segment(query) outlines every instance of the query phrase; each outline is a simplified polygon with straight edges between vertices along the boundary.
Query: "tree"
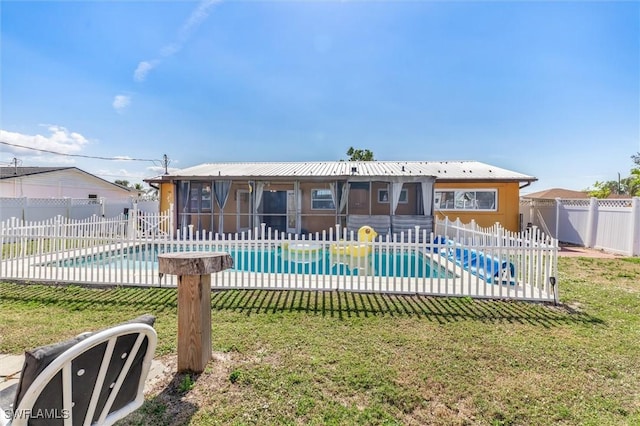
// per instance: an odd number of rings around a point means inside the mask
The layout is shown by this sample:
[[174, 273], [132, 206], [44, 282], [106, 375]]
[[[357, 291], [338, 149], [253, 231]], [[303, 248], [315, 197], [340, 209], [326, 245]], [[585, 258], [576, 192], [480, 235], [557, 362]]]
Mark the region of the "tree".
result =
[[115, 180], [114, 183], [129, 189], [133, 189], [139, 191], [145, 191], [145, 189], [142, 183], [138, 183], [132, 184], [127, 180]]
[[357, 149], [350, 147], [347, 152], [347, 155], [349, 155], [348, 161], [375, 161], [373, 152], [368, 149]]
[[625, 178], [620, 178], [616, 181], [614, 180], [601, 182], [597, 181], [593, 186], [593, 188], [588, 190], [590, 196], [598, 198], [606, 198], [610, 195], [615, 194], [633, 196], [640, 196], [640, 151], [630, 157], [637, 167], [630, 169], [630, 175]]
[[614, 181], [610, 181], [604, 182], [596, 181], [592, 189], [589, 190], [588, 193], [590, 197], [601, 198], [608, 198], [610, 194], [617, 192], [618, 186], [618, 182]]
[[640, 196], [640, 151], [631, 157], [634, 163], [637, 167], [636, 167], [631, 170], [631, 174], [628, 179], [630, 179], [629, 188], [630, 186], [630, 194], [637, 195], [635, 196]]

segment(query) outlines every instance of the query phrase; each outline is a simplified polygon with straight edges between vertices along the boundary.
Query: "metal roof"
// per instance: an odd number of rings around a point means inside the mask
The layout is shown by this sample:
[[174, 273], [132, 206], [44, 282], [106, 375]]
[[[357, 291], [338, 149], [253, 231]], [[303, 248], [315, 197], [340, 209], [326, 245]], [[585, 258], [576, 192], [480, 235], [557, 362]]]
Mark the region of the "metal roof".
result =
[[164, 180], [176, 180], [182, 178], [220, 177], [232, 179], [237, 178], [249, 178], [253, 179], [262, 178], [325, 178], [329, 177], [352, 178], [415, 177], [424, 176], [435, 177], [438, 181], [454, 180], [491, 180], [529, 182], [536, 181], [537, 178], [476, 161], [327, 161], [323, 162], [246, 162], [206, 163], [183, 169], [149, 180], [153, 181]]

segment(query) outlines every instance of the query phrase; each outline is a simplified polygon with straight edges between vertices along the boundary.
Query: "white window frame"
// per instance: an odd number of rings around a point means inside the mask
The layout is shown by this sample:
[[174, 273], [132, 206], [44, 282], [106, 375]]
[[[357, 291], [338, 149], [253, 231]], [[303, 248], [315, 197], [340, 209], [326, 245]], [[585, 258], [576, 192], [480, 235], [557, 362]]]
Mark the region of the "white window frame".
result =
[[[383, 204], [387, 204], [390, 202], [389, 197], [389, 190], [384, 188], [380, 188], [382, 189], [378, 189], [378, 194], [377, 199], [378, 203]], [[400, 204], [407, 204], [408, 202], [408, 194], [407, 189], [402, 188], [400, 196], [399, 203]], [[385, 194], [386, 192], [386, 200], [384, 199], [383, 194]]]
[[318, 191], [326, 191], [330, 194], [331, 194], [331, 190], [327, 188], [313, 188], [310, 195], [311, 201], [310, 199], [311, 207], [310, 205], [311, 210], [321, 210], [326, 211], [330, 210], [335, 211], [336, 207], [335, 208], [335, 204], [332, 199], [329, 200], [333, 203], [334, 203], [334, 206], [330, 208], [326, 207], [314, 207], [314, 201], [328, 201], [325, 199], [320, 199], [314, 198], [314, 194]]
[[[434, 206], [436, 210], [445, 211], [459, 211], [482, 212], [496, 212], [498, 209], [498, 203], [499, 199], [498, 197], [499, 191], [495, 188], [443, 188], [435, 191], [434, 200]], [[476, 193], [478, 192], [489, 192], [494, 194], [494, 199], [493, 208], [456, 207], [456, 201], [462, 193]], [[440, 205], [443, 201], [443, 193], [453, 193], [454, 195], [452, 207], [441, 207]], [[472, 202], [477, 203], [477, 197], [475, 194]]]

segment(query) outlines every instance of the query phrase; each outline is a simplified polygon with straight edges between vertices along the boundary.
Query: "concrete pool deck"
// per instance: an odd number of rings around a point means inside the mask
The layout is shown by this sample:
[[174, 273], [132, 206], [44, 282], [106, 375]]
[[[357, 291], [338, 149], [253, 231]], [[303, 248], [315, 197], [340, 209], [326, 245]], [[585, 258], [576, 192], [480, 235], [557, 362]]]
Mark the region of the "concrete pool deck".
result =
[[[19, 381], [24, 362], [24, 354], [17, 355], [13, 354], [0, 354], [0, 408], [6, 410], [12, 407], [13, 402]], [[147, 394], [152, 390], [157, 382], [168, 373], [168, 367], [161, 361], [157, 359], [153, 359], [147, 378], [145, 382], [144, 393]]]

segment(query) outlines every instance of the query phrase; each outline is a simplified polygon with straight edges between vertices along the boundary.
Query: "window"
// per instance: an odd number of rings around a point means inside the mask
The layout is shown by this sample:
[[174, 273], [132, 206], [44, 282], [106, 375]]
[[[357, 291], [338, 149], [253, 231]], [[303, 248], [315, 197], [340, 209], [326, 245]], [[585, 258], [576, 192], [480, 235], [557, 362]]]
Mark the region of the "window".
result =
[[335, 210], [335, 205], [333, 201], [332, 196], [331, 190], [327, 189], [313, 189], [311, 192], [311, 208], [315, 210], [328, 210], [332, 209]]
[[212, 207], [212, 198], [211, 185], [209, 184], [203, 184], [202, 188], [201, 197], [201, 210], [205, 211], [210, 211]]
[[211, 183], [192, 182], [190, 188], [190, 204], [189, 211], [192, 213], [199, 213], [205, 211], [210, 212], [212, 208], [211, 187]]
[[[389, 197], [389, 191], [386, 189], [379, 189], [378, 192], [378, 203], [388, 203], [390, 202]], [[400, 195], [399, 203], [404, 204], [408, 203], [408, 198], [407, 191], [406, 189], [402, 189]]]
[[497, 190], [449, 190], [447, 191], [436, 191], [434, 201], [435, 208], [441, 210], [472, 210], [497, 211]]

